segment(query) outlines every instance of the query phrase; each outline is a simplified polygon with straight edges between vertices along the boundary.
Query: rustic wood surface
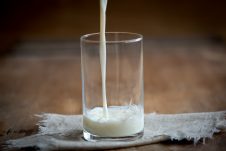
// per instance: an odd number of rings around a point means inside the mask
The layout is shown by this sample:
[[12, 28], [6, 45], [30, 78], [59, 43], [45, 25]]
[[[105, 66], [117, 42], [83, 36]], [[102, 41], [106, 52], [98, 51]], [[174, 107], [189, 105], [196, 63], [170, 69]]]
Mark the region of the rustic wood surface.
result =
[[[35, 126], [37, 119], [32, 115], [43, 112], [51, 112], [63, 114], [81, 114], [82, 110], [80, 68], [80, 51], [78, 38], [74, 40], [60, 40], [50, 41], [46, 40], [26, 41], [19, 42], [10, 50], [0, 56], [0, 141], [3, 142], [8, 139], [12, 138], [16, 138], [32, 134], [37, 132], [37, 126]], [[226, 110], [226, 52], [225, 45], [216, 39], [205, 39], [201, 38], [189, 39], [150, 39], [146, 38], [144, 42], [144, 70], [145, 92], [145, 112], [172, 113], [204, 112]], [[213, 139], [207, 139], [204, 145], [201, 142], [194, 146], [192, 142], [183, 141], [181, 142], [174, 142], [170, 141], [161, 143], [130, 148], [120, 149], [118, 150], [225, 150], [226, 146], [226, 134], [223, 133], [214, 135]]]

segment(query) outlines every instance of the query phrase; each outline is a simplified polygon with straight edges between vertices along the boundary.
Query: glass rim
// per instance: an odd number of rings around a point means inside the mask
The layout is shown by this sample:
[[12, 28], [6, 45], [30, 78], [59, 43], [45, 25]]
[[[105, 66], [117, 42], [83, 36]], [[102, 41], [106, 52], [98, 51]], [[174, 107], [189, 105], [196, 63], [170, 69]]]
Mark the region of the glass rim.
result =
[[[106, 43], [131, 43], [135, 42], [142, 41], [143, 37], [143, 35], [137, 33], [129, 32], [104, 32], [107, 34], [123, 34], [136, 36], [137, 37], [133, 38], [118, 40], [106, 40]], [[101, 34], [99, 33], [89, 33], [91, 34], [86, 34], [81, 36], [80, 40], [84, 42], [95, 43], [100, 43], [100, 40], [94, 40], [86, 39], [92, 36], [99, 35]]]

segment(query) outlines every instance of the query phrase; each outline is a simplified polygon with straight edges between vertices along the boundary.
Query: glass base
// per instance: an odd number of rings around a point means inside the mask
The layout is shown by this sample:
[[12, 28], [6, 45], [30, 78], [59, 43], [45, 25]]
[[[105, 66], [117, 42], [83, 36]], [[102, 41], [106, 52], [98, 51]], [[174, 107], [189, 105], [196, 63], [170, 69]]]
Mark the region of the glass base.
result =
[[130, 141], [138, 139], [142, 137], [144, 132], [142, 131], [138, 133], [132, 135], [120, 137], [103, 137], [96, 135], [94, 135], [84, 130], [83, 131], [83, 137], [86, 141], [90, 141], [94, 142], [99, 141]]

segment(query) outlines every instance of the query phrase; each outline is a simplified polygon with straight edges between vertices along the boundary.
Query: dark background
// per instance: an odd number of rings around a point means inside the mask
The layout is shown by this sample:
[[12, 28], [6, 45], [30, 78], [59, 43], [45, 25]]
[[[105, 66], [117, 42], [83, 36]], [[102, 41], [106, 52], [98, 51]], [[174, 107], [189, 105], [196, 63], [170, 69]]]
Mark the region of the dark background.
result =
[[[226, 1], [222, 0], [140, 0], [108, 0], [107, 17], [107, 31], [127, 31], [140, 33], [145, 36], [157, 38], [166, 37], [208, 37], [220, 40], [226, 40]], [[99, 31], [99, 0], [0, 0], [0, 51], [5, 51], [18, 41], [30, 39], [77, 39], [84, 34]]]

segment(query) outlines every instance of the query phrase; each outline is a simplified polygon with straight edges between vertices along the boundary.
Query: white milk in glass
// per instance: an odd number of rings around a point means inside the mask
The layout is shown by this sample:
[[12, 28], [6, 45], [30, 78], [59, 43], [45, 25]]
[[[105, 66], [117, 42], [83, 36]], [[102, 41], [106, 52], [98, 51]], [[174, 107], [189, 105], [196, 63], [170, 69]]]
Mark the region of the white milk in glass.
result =
[[89, 111], [87, 115], [83, 118], [84, 122], [84, 128], [89, 132], [95, 135], [101, 136], [104, 137], [118, 137], [127, 136], [138, 133], [142, 131], [144, 126], [143, 119], [143, 112], [141, 108], [135, 105], [130, 105], [132, 106], [112, 106], [108, 107], [108, 117], [107, 119], [104, 115], [104, 111], [102, 107], [97, 107]]
[[138, 133], [142, 131], [144, 126], [143, 117], [143, 108], [139, 106], [135, 105], [121, 106], [107, 106], [106, 83], [106, 59], [107, 61], [106, 52], [106, 39], [105, 35], [106, 19], [106, 14], [107, 0], [100, 0], [100, 62], [101, 66], [102, 86], [102, 91], [103, 107], [96, 107], [90, 110], [87, 110], [87, 112], [84, 116], [83, 121], [83, 126], [86, 131], [94, 135], [100, 136], [103, 137], [118, 137], [129, 136]]

